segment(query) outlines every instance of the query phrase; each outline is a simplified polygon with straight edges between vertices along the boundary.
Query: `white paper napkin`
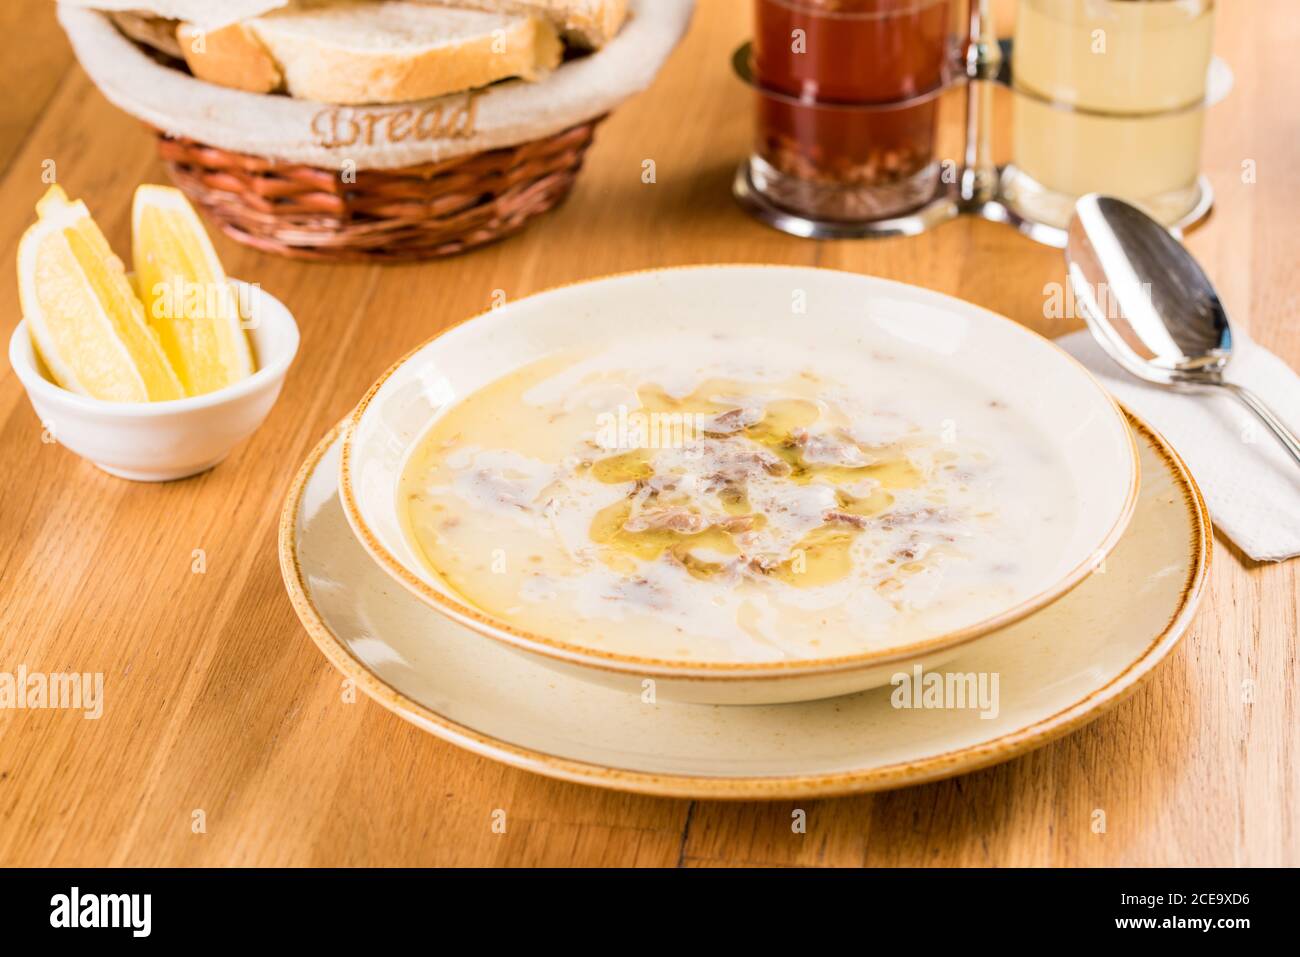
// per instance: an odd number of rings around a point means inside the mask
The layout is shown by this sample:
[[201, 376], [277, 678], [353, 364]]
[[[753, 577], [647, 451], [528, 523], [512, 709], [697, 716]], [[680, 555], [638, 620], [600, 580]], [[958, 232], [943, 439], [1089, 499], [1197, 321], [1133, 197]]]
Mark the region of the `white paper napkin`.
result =
[[[1185, 460], [1208, 504], [1214, 524], [1249, 556], [1258, 561], [1280, 561], [1300, 554], [1300, 469], [1266, 428], [1241, 404], [1228, 395], [1178, 393], [1151, 386], [1129, 375], [1109, 358], [1086, 330], [1057, 339], [1058, 344], [1084, 364], [1116, 398], [1160, 432]], [[1300, 377], [1280, 359], [1233, 328], [1234, 353], [1225, 377], [1257, 393], [1292, 430], [1300, 429]]]

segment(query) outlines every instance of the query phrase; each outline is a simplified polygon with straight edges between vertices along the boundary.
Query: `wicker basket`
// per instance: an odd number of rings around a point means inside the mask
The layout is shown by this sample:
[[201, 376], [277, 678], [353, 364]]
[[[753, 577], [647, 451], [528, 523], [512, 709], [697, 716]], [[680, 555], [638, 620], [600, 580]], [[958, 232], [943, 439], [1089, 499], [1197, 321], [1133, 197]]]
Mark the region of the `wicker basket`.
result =
[[58, 17], [83, 68], [106, 99], [156, 131], [161, 156], [177, 186], [233, 239], [262, 250], [310, 260], [402, 261], [453, 255], [507, 236], [563, 200], [571, 189], [597, 124], [628, 98], [647, 88], [686, 30], [695, 0], [629, 0], [629, 19], [616, 38], [596, 52], [568, 58], [539, 82], [505, 81], [477, 90], [407, 103], [333, 106], [276, 94], [256, 94], [204, 82], [192, 76], [181, 62], [133, 41], [104, 13], [78, 4], [58, 3]]
[[233, 239], [256, 248], [296, 258], [323, 261], [404, 261], [449, 256], [512, 235], [533, 217], [553, 208], [568, 195], [601, 116], [548, 137], [511, 147], [489, 150], [441, 162], [388, 170], [357, 170], [348, 183], [340, 172], [230, 151], [159, 132], [158, 150], [174, 182]]

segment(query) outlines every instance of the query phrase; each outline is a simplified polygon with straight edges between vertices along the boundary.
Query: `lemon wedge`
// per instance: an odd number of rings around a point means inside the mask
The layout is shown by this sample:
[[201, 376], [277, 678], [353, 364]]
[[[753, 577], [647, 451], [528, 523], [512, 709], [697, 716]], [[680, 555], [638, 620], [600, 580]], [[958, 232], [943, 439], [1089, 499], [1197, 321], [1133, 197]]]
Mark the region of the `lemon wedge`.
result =
[[122, 262], [112, 253], [105, 238], [82, 201], [71, 202], [61, 189], [54, 185], [38, 205], [39, 219], [21, 237], [17, 258], [20, 301], [36, 350], [56, 383], [71, 391], [109, 401], [142, 402], [181, 398], [185, 391], [145, 319], [144, 308], [128, 282]]
[[70, 205], [71, 201], [65, 191], [59, 185], [55, 184], [50, 186], [46, 193], [36, 204], [36, 209], [39, 216], [46, 216], [57, 210]]
[[144, 184], [136, 189], [133, 206], [133, 252], [136, 284], [149, 322], [188, 395], [198, 395], [233, 384], [254, 372], [253, 353], [242, 325], [237, 292], [227, 278], [209, 238], [193, 208], [178, 189]]

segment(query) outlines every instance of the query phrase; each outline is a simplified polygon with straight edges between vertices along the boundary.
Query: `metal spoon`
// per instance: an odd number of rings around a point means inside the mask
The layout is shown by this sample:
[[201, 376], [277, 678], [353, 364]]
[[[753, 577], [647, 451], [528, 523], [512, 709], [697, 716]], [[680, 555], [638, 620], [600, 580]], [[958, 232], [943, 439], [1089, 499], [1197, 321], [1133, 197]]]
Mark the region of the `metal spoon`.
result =
[[1253, 392], [1222, 377], [1232, 353], [1232, 334], [1228, 318], [1212, 284], [1193, 257], [1166, 228], [1134, 206], [1114, 197], [1090, 194], [1078, 200], [1068, 231], [1066, 261], [1075, 298], [1093, 335], [1105, 351], [1129, 373], [1154, 384], [1182, 391], [1225, 390], [1247, 406], [1272, 432], [1300, 466], [1300, 440]]

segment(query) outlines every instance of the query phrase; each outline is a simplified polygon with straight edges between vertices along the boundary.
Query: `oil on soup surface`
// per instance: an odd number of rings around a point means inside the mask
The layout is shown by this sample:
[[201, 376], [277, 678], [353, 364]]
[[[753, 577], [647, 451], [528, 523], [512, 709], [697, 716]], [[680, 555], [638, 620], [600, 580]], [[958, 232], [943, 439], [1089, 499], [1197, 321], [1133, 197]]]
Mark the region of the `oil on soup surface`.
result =
[[993, 393], [900, 346], [854, 352], [716, 336], [678, 334], [556, 353], [471, 393], [437, 418], [403, 467], [398, 496], [406, 533], [432, 574], [465, 602], [520, 629], [576, 645], [643, 657], [701, 662], [757, 662], [832, 657], [903, 645], [980, 622], [1038, 594], [1080, 518], [1073, 482], [1054, 443]]

